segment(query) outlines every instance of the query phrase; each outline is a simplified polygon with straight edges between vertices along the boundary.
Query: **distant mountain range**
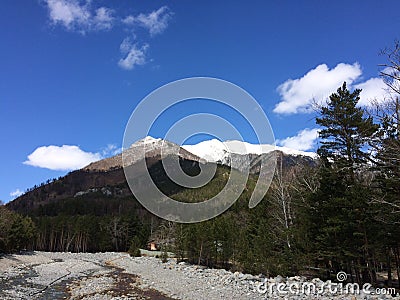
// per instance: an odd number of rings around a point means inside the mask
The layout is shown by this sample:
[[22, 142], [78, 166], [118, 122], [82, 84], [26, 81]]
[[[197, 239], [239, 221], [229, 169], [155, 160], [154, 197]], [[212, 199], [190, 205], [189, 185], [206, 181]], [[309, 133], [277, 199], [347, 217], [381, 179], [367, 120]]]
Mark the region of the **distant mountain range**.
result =
[[[272, 157], [273, 154], [281, 153], [286, 156], [302, 158], [309, 161], [313, 160], [317, 157], [316, 153], [312, 152], [299, 151], [294, 149], [265, 144], [257, 145], [235, 140], [223, 142], [215, 139], [204, 141], [194, 145], [186, 145], [180, 146], [172, 142], [148, 136], [130, 145], [132, 146], [124, 151], [125, 165], [132, 165], [143, 158], [143, 150], [144, 148], [146, 158], [166, 156], [175, 154], [184, 159], [189, 160], [216, 163], [232, 167], [243, 171], [246, 159], [250, 159], [250, 168], [263, 157], [264, 158]], [[115, 169], [122, 168], [123, 164], [122, 159], [122, 153], [115, 156], [94, 162], [83, 168], [83, 170], [100, 171], [105, 171]]]
[[[242, 171], [248, 171], [256, 176], [260, 170], [260, 161], [265, 160], [277, 159], [285, 169], [301, 164], [315, 165], [316, 153], [304, 152], [286, 148], [267, 145], [255, 145], [244, 142], [234, 141], [221, 142], [214, 139], [197, 144], [180, 146], [174, 143], [164, 140], [151, 137], [147, 137], [134, 143], [121, 154], [94, 162], [83, 168], [72, 172], [63, 177], [48, 183], [39, 185], [28, 192], [7, 204], [11, 209], [27, 214], [32, 213], [38, 209], [60, 201], [72, 201], [72, 199], [92, 199], [94, 194], [99, 198], [118, 198], [133, 197], [127, 185], [123, 169], [123, 157], [126, 165], [133, 169], [142, 159], [146, 160], [147, 167], [157, 185], [170, 195], [182, 193], [185, 189], [174, 184], [165, 173], [164, 166], [160, 163], [162, 158], [178, 156], [182, 168], [189, 174], [196, 174], [199, 170], [199, 163], [217, 164], [217, 177], [229, 170], [226, 166]], [[139, 178], [141, 174], [134, 174]]]

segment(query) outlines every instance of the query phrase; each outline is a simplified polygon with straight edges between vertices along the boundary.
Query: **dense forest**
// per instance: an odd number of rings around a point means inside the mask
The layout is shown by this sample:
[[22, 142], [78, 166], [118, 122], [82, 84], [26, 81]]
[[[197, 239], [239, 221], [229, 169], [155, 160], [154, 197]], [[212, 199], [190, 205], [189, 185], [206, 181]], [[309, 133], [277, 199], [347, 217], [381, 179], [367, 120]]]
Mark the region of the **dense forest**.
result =
[[[48, 201], [32, 207], [10, 206], [15, 212], [0, 205], [0, 252], [9, 252], [24, 249], [31, 249], [55, 251], [127, 251], [132, 245], [144, 248], [151, 239], [157, 241], [162, 248], [175, 252], [179, 260], [186, 260], [193, 263], [271, 276], [279, 274], [287, 276], [297, 274], [319, 276], [324, 279], [333, 279], [338, 271], [346, 271], [353, 282], [378, 284], [384, 282], [388, 286], [400, 286], [400, 101], [400, 48], [398, 42], [393, 49], [386, 52], [389, 59], [388, 68], [382, 75], [391, 92], [389, 101], [364, 109], [358, 105], [361, 90], [350, 91], [345, 82], [330, 96], [326, 105], [319, 107], [316, 122], [321, 127], [317, 161], [312, 164], [286, 164], [283, 155], [279, 158], [273, 182], [266, 196], [256, 208], [248, 209], [248, 203], [257, 175], [250, 176], [247, 187], [236, 203], [223, 214], [211, 220], [194, 224], [182, 224], [165, 221], [150, 214], [129, 194], [126, 183], [115, 179], [112, 185], [99, 188], [85, 189], [81, 186], [62, 200], [56, 192], [53, 197], [58, 201]], [[199, 201], [210, 198], [223, 187], [230, 169], [225, 166], [218, 166], [216, 175], [207, 187], [196, 190], [176, 187], [169, 181], [156, 163], [151, 167], [163, 191], [181, 201]], [[62, 178], [31, 191], [38, 199], [53, 187], [67, 188]], [[186, 172], [194, 174], [192, 162], [186, 164]], [[120, 178], [116, 169], [112, 178]]]

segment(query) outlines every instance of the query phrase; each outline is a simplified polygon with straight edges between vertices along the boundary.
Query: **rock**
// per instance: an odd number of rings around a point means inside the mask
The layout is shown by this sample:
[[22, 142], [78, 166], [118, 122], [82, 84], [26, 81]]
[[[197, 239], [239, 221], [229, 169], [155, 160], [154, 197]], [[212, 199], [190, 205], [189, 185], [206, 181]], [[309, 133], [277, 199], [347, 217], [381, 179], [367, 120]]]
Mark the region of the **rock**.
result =
[[292, 281], [301, 281], [302, 279], [302, 277], [300, 276], [292, 276], [294, 277], [289, 277], [289, 280]]
[[310, 281], [313, 283], [317, 284], [321, 284], [324, 282], [320, 279], [318, 278], [314, 278]]

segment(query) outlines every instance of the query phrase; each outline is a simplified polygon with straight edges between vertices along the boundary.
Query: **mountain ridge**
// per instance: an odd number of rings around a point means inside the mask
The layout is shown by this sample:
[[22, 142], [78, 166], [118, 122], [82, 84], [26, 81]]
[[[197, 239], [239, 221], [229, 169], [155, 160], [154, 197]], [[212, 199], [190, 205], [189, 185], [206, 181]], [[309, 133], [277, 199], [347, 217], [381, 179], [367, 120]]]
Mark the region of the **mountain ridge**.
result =
[[317, 154], [313, 152], [301, 151], [294, 149], [267, 144], [253, 144], [243, 141], [233, 140], [229, 140], [222, 142], [216, 139], [207, 140], [191, 145], [181, 145], [159, 138], [155, 138], [147, 135], [146, 137], [135, 142], [121, 153], [89, 164], [81, 169], [87, 171], [106, 171], [121, 168], [125, 166], [131, 165], [143, 158], [143, 151], [145, 151], [144, 157], [146, 158], [170, 155], [175, 154], [182, 158], [199, 162], [203, 160], [207, 162], [215, 162], [235, 168], [241, 171], [245, 171], [246, 160], [250, 161], [248, 168], [253, 169], [254, 161], [262, 159], [260, 157], [271, 159], [273, 153], [282, 153], [289, 156], [302, 157], [308, 160], [316, 160]]
[[182, 145], [181, 147], [194, 154], [200, 157], [209, 161], [219, 162], [218, 161], [223, 162], [226, 157], [233, 153], [238, 154], [244, 155], [249, 154], [255, 154], [257, 155], [266, 154], [277, 150], [283, 152], [284, 154], [298, 156], [306, 156], [314, 159], [318, 156], [315, 152], [302, 151], [294, 149], [267, 144], [253, 144], [243, 141], [233, 140], [229, 140], [222, 142], [216, 139], [211, 139], [192, 145]]
[[[148, 168], [169, 155], [177, 155], [181, 161], [187, 164], [196, 163], [215, 163], [253, 174], [259, 174], [261, 161], [274, 159], [282, 161], [286, 167], [290, 167], [300, 164], [315, 165], [315, 155], [288, 154], [279, 150], [281, 148], [268, 145], [253, 145], [245, 142], [231, 141], [224, 142], [234, 150], [230, 152], [226, 151], [224, 143], [211, 139], [216, 151], [207, 157], [197, 150], [197, 155], [187, 150], [187, 145], [180, 146], [175, 143], [152, 137], [146, 137], [134, 143], [122, 153], [117, 155], [94, 162], [81, 169], [73, 171], [55, 181], [39, 186], [9, 202], [8, 206], [25, 213], [33, 206], [47, 203], [51, 201], [57, 201], [61, 199], [86, 194], [92, 190], [100, 191], [102, 187], [113, 186], [119, 186], [113, 193], [121, 193], [126, 196], [131, 194], [127, 186], [123, 168], [123, 154], [126, 165], [135, 165], [141, 159], [145, 159]], [[248, 149], [252, 152], [256, 147], [260, 147], [263, 153], [259, 154], [243, 152]]]

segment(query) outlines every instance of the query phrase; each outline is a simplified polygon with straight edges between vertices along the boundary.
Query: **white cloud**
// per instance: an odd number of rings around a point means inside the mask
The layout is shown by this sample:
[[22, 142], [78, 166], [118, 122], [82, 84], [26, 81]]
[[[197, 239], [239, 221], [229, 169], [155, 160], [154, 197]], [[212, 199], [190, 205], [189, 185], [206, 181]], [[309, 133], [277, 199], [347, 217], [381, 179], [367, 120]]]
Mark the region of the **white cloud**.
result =
[[296, 136], [288, 137], [284, 139], [275, 141], [277, 144], [283, 147], [285, 147], [297, 150], [302, 151], [312, 150], [314, 148], [316, 141], [318, 137], [318, 132], [319, 130], [317, 128], [311, 129], [306, 128], [298, 132]]
[[11, 197], [15, 198], [21, 196], [23, 194], [23, 190], [22, 192], [21, 190], [17, 188], [17, 189], [9, 194]]
[[305, 112], [309, 110], [311, 104], [315, 101], [320, 104], [327, 99], [327, 97], [346, 81], [349, 86], [362, 74], [361, 69], [358, 63], [352, 65], [341, 63], [336, 66], [335, 68], [330, 70], [326, 64], [322, 64], [311, 70], [301, 78], [297, 79], [290, 79], [278, 86], [277, 90], [283, 100], [275, 106], [274, 112], [279, 113], [290, 114], [294, 113]]
[[113, 24], [113, 10], [105, 7], [94, 9], [91, 6], [91, 1], [87, 0], [81, 5], [82, 1], [74, 0], [45, 0], [48, 7], [50, 20], [55, 24], [63, 25], [67, 30], [76, 30], [84, 35], [87, 31], [96, 30], [101, 30], [110, 29]]
[[169, 22], [173, 14], [166, 5], [157, 10], [152, 12], [148, 14], [144, 14], [142, 13], [135, 17], [130, 15], [121, 21], [127, 25], [133, 25], [137, 24], [142, 27], [146, 28], [149, 32], [151, 36], [162, 33], [168, 26], [168, 22]]
[[125, 54], [129, 52], [132, 46], [132, 42], [131, 42], [130, 38], [125, 38], [120, 45], [120, 49], [121, 53], [124, 53]]
[[93, 23], [95, 28], [101, 30], [107, 30], [112, 28], [114, 19], [112, 15], [113, 15], [113, 11], [111, 9], [103, 7], [101, 7], [96, 10], [96, 13], [93, 19]]
[[60, 23], [66, 27], [66, 28], [70, 29], [76, 24], [85, 25], [88, 21], [90, 17], [90, 14], [86, 6], [79, 5], [79, 3], [75, 1], [69, 0], [46, 0], [48, 6], [50, 18], [55, 24]]
[[133, 25], [135, 22], [135, 17], [131, 15], [127, 16], [126, 18], [122, 19], [122, 23], [123, 23], [127, 25]]
[[102, 150], [101, 155], [102, 153], [102, 157], [107, 157], [116, 155], [122, 152], [122, 148], [118, 147], [114, 144], [109, 144]]
[[106, 7], [94, 7], [92, 0], [43, 0], [47, 5], [50, 19], [53, 24], [63, 26], [69, 30], [75, 30], [83, 34], [89, 31], [98, 30], [107, 30], [112, 28], [114, 24], [118, 23], [130, 26], [140, 26], [148, 30], [151, 36], [162, 33], [168, 26], [168, 24], [173, 14], [167, 6], [163, 6], [147, 14], [141, 13], [139, 15], [135, 16], [130, 15], [124, 18], [114, 16], [115, 11]]
[[325, 104], [331, 94], [335, 92], [345, 80], [349, 89], [354, 89], [358, 88], [363, 90], [361, 91], [359, 105], [364, 106], [368, 105], [374, 101], [384, 101], [386, 95], [388, 94], [387, 87], [381, 78], [371, 78], [363, 82], [360, 82], [362, 71], [360, 66], [357, 62], [352, 65], [348, 64], [340, 63], [334, 69], [329, 69], [326, 64], [322, 64], [306, 73], [303, 77], [296, 79], [290, 79], [278, 86], [277, 90], [282, 100], [275, 106], [273, 112], [280, 114], [290, 114], [310, 112], [313, 104]]
[[[124, 18], [116, 14], [115, 10], [102, 6], [96, 5], [95, 1], [89, 0], [43, 0], [47, 6], [50, 20], [52, 24], [61, 26], [70, 31], [78, 32], [84, 35], [91, 31], [110, 30], [116, 25], [133, 29], [140, 27], [148, 31], [151, 36], [162, 33], [168, 26], [168, 24], [174, 13], [165, 5], [147, 14], [143, 13], [134, 16], [130, 15]], [[138, 42], [132, 43], [128, 37], [122, 43], [120, 48], [124, 56], [118, 61], [118, 65], [125, 70], [131, 70], [138, 65], [144, 65], [147, 61], [146, 56], [146, 52], [149, 47], [148, 43]], [[132, 38], [137, 39], [134, 30], [131, 30]], [[142, 43], [142, 46], [137, 46]]]
[[368, 80], [359, 84], [355, 85], [354, 88], [361, 89], [359, 105], [365, 106], [369, 105], [372, 101], [376, 101], [380, 102], [384, 100], [388, 92], [387, 90], [387, 86], [383, 80], [382, 78], [372, 78]]
[[149, 46], [148, 44], [144, 44], [142, 47], [138, 47], [137, 44], [133, 44], [128, 37], [127, 39], [124, 39], [120, 46], [120, 50], [125, 56], [125, 58], [121, 58], [118, 63], [118, 65], [122, 68], [127, 70], [131, 70], [137, 65], [144, 65], [146, 62], [146, 52]]
[[57, 146], [52, 145], [46, 146], [39, 147], [33, 152], [28, 156], [28, 160], [23, 163], [25, 164], [37, 167], [45, 168], [53, 170], [73, 170], [82, 168], [90, 163], [101, 159], [103, 157], [98, 153], [86, 152], [82, 150], [77, 146], [69, 145]]

